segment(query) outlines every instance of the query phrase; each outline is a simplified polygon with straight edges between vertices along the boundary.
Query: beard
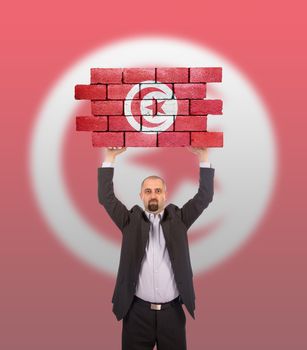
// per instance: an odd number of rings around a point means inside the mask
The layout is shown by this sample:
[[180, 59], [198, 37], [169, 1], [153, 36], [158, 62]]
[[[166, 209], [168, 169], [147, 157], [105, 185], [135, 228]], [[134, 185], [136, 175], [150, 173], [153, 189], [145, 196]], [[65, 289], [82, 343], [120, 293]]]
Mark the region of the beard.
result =
[[150, 201], [148, 204], [148, 210], [152, 212], [153, 212], [157, 211], [159, 207], [158, 205], [158, 201], [152, 200], [154, 201]]

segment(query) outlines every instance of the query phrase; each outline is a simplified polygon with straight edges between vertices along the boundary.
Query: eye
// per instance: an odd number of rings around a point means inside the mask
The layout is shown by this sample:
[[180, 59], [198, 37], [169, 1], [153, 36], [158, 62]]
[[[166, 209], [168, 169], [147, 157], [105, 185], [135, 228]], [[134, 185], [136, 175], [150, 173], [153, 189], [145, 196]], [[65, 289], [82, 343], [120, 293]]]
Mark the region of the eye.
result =
[[151, 190], [147, 189], [146, 188], [145, 193], [150, 193], [150, 191]]
[[161, 193], [161, 189], [157, 189], [156, 191], [157, 193]]

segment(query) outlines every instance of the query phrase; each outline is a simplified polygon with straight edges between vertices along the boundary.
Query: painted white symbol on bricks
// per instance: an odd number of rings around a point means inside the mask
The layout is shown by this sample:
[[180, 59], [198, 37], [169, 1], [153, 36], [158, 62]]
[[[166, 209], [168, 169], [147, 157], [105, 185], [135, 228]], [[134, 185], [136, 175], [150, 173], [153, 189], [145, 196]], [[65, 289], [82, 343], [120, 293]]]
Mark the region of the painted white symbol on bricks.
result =
[[[153, 81], [144, 81], [139, 84], [135, 84], [127, 94], [124, 105], [124, 113], [129, 124], [137, 131], [141, 129], [141, 132], [145, 132], [151, 134], [164, 131], [168, 129], [173, 124], [177, 114], [178, 108], [177, 100], [172, 90], [168, 85], [160, 83], [156, 83]], [[141, 116], [142, 126], [133, 116]]]

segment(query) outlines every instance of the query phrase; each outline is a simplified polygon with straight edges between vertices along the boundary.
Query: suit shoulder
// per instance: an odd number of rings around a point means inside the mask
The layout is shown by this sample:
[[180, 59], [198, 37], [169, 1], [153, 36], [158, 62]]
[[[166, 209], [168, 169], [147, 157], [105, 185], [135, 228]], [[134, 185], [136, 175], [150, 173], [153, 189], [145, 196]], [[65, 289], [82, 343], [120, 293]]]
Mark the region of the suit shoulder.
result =
[[130, 212], [135, 214], [142, 213], [143, 211], [143, 209], [138, 205], [134, 205], [130, 210]]
[[181, 210], [180, 209], [177, 205], [176, 205], [172, 203], [171, 203], [167, 205], [165, 209], [171, 213], [176, 213]]

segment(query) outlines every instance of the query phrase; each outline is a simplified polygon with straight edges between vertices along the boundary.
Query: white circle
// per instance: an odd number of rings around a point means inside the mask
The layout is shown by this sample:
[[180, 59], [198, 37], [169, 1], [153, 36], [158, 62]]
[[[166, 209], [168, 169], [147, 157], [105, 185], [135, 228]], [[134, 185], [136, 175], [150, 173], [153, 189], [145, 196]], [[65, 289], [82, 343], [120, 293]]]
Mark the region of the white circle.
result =
[[[150, 127], [142, 125], [142, 132], [149, 134], [153, 134], [167, 130], [174, 122], [178, 110], [178, 106], [175, 96], [172, 100], [173, 92], [168, 86], [159, 82], [155, 83], [155, 81], [144, 81], [139, 84], [135, 84], [130, 90], [127, 95], [124, 104], [124, 113], [129, 124], [136, 130], [140, 130], [140, 125], [134, 117], [130, 117], [133, 115], [131, 105], [132, 104], [136, 94], [140, 92], [145, 88], [153, 88], [158, 90], [145, 95], [142, 100], [141, 103], [140, 113], [143, 119], [153, 124], [160, 124], [153, 127]], [[149, 100], [153, 98], [158, 100], [160, 99], [164, 101], [164, 109], [167, 116], [163, 116], [163, 114], [157, 113], [157, 116], [154, 116], [152, 111], [147, 108], [152, 102]]]
[[[74, 112], [81, 103], [72, 100], [74, 85], [88, 82], [90, 67], [189, 66], [219, 66], [223, 67], [223, 83], [214, 85], [215, 91], [224, 102], [224, 116], [209, 116], [208, 121], [209, 130], [224, 130], [225, 141], [223, 149], [210, 149], [210, 159], [216, 170], [216, 176], [221, 188], [221, 192], [217, 192], [212, 203], [195, 223], [193, 227], [202, 227], [222, 218], [220, 225], [207, 236], [190, 245], [191, 257], [194, 273], [199, 273], [212, 267], [234, 254], [254, 231], [267, 206], [274, 185], [276, 161], [275, 141], [268, 114], [260, 98], [251, 84], [235, 66], [223, 57], [206, 48], [177, 39], [162, 37], [143, 37], [121, 41], [98, 50], [80, 60], [64, 73], [49, 92], [39, 110], [33, 130], [30, 152], [30, 170], [33, 189], [41, 211], [57, 238], [74, 254], [90, 265], [112, 275], [116, 275], [119, 258], [120, 247], [106, 237], [99, 234], [82, 216], [77, 210], [66, 189], [60, 164], [65, 128], [70, 118], [74, 118]], [[122, 157], [115, 174], [115, 182], [128, 207], [133, 205], [138, 192], [140, 182], [152, 169], [132, 166], [129, 162], [130, 157], [146, 150], [133, 148]], [[191, 193], [197, 189], [196, 184], [187, 182], [180, 187], [171, 201], [178, 205], [191, 197]], [[134, 182], [126, 186], [126, 173], [130, 173]]]

